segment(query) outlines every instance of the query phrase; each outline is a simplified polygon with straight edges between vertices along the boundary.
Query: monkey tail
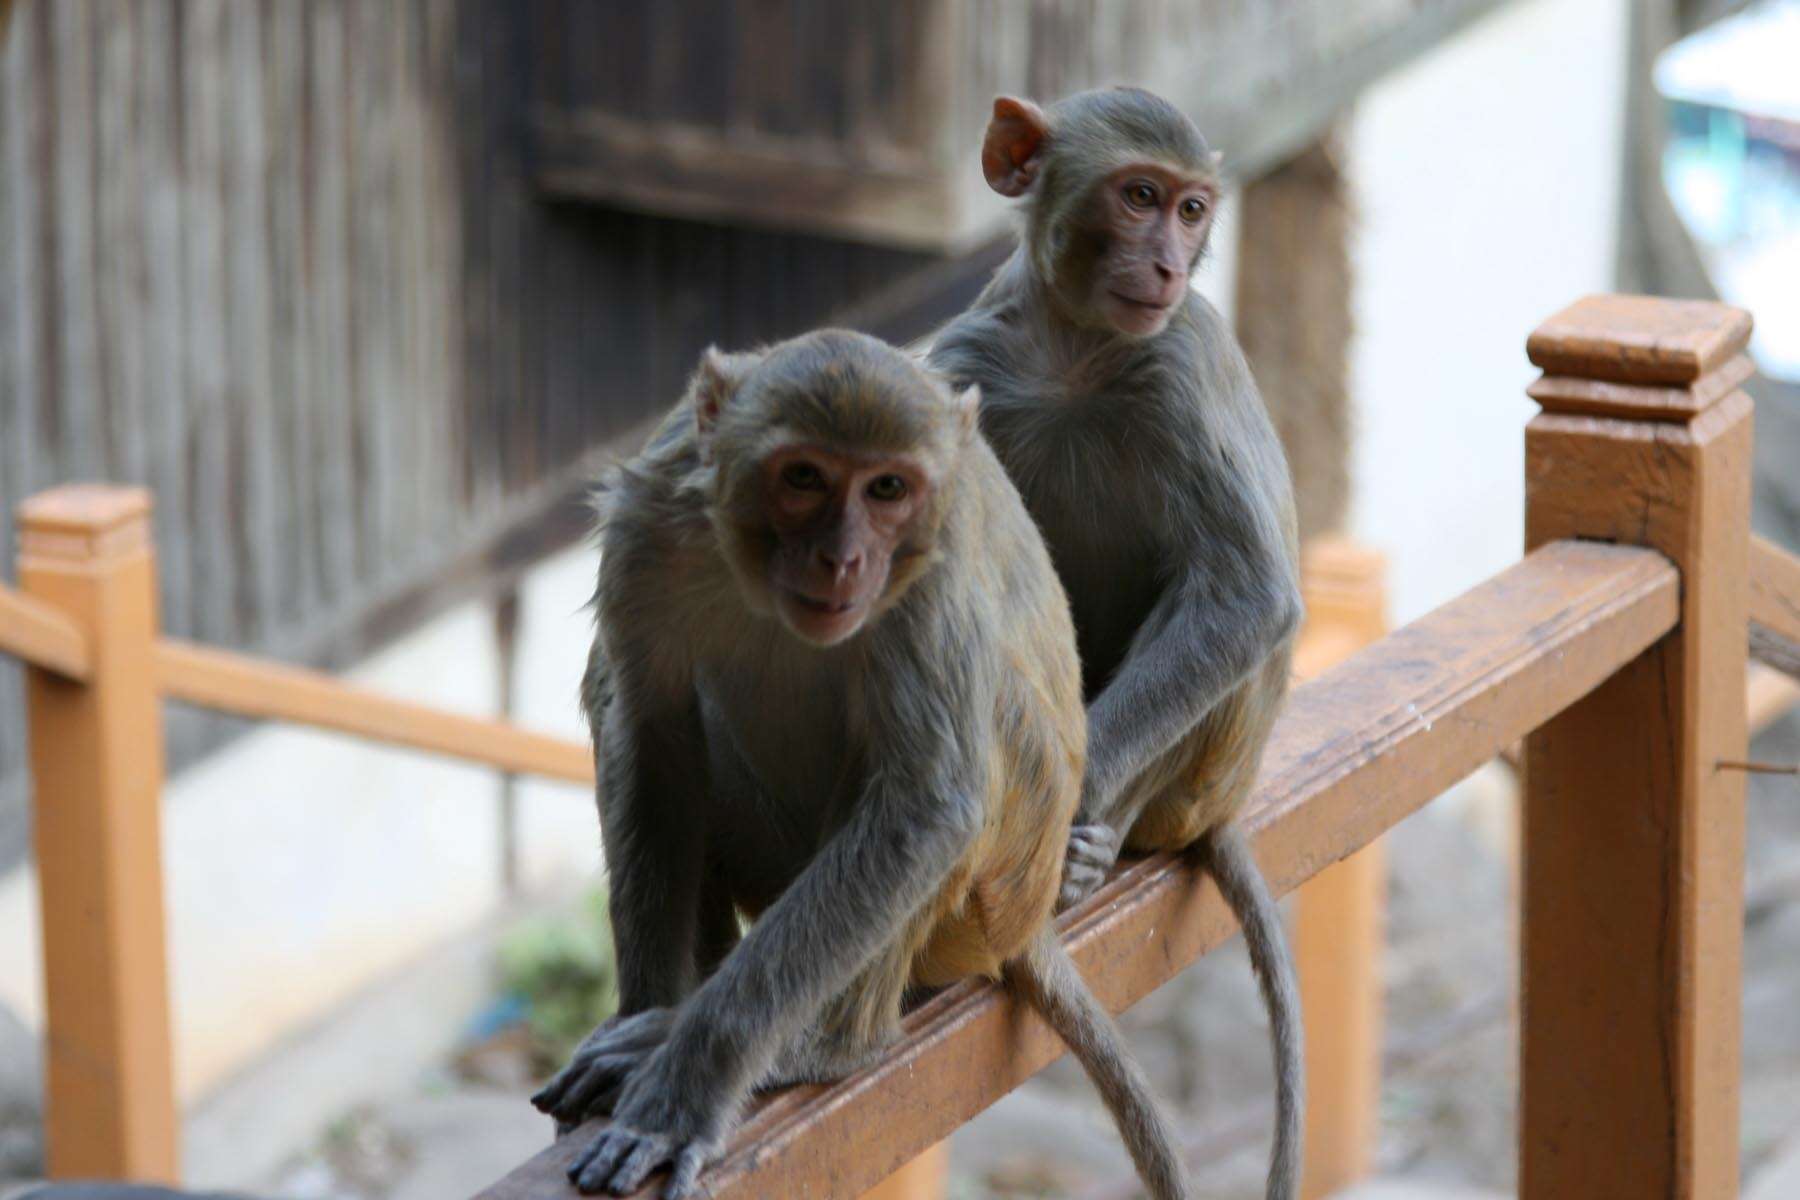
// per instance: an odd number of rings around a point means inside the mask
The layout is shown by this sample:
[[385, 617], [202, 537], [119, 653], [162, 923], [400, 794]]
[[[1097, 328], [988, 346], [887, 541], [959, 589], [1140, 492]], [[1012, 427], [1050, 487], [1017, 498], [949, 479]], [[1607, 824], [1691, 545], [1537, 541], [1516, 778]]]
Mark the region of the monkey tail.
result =
[[1186, 1170], [1173, 1134], [1138, 1063], [1130, 1053], [1112, 1017], [1091, 993], [1049, 926], [1044, 925], [1020, 958], [1006, 964], [1006, 979], [1064, 1041], [1096, 1085], [1117, 1126], [1151, 1200], [1187, 1200], [1191, 1196]]
[[1209, 832], [1202, 843], [1209, 871], [1244, 932], [1249, 957], [1268, 1015], [1276, 1078], [1276, 1130], [1266, 1189], [1267, 1200], [1296, 1200], [1300, 1183], [1305, 1091], [1303, 1032], [1295, 970], [1279, 911], [1241, 831], [1228, 823]]

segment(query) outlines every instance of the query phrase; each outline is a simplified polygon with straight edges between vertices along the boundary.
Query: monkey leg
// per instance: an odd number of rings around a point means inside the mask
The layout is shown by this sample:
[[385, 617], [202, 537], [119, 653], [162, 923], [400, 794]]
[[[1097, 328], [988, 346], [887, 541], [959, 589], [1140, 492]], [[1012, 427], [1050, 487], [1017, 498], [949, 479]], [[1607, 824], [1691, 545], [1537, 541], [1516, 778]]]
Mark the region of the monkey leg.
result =
[[1234, 815], [1248, 795], [1259, 756], [1249, 752], [1261, 746], [1246, 727], [1247, 706], [1241, 693], [1227, 698], [1214, 713], [1153, 762], [1115, 797], [1098, 820], [1079, 815], [1071, 832], [1057, 908], [1062, 912], [1098, 889], [1110, 873], [1122, 851], [1141, 853], [1183, 850]]
[[696, 978], [703, 983], [737, 944], [741, 936], [738, 914], [721, 866], [711, 864], [703, 876], [695, 951], [696, 955]]

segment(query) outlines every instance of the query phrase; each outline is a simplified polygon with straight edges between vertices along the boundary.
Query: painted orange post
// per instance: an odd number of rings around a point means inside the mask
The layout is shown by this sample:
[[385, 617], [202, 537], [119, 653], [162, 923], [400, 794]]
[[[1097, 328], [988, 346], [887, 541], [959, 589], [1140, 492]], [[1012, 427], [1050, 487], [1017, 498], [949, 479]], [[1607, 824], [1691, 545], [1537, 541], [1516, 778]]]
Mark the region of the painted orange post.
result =
[[1588, 538], [1653, 547], [1679, 566], [1682, 582], [1679, 627], [1526, 741], [1522, 931], [1520, 1189], [1522, 1200], [1606, 1196], [1717, 1200], [1738, 1195], [1741, 953], [1743, 909], [1744, 779], [1715, 765], [1745, 753], [1746, 579], [1753, 405], [1737, 387], [1748, 375], [1749, 314], [1722, 305], [1619, 296], [1589, 297], [1549, 319], [1529, 339], [1529, 356], [1546, 374], [1528, 390], [1544, 410], [1528, 426], [1526, 536], [1530, 549], [1561, 538]]
[[152, 655], [157, 623], [148, 495], [139, 489], [83, 486], [57, 489], [32, 498], [21, 508], [19, 577], [23, 591], [63, 612], [88, 638], [93, 673], [88, 683], [74, 683], [37, 668], [28, 672], [28, 713], [47, 1006], [46, 1100], [49, 1171], [53, 1177], [125, 1178], [174, 1182], [178, 1176], [176, 1107], [173, 1093], [159, 809], [163, 772], [163, 737]]
[[[1298, 891], [1295, 912], [1295, 949], [1306, 1032], [1307, 1101], [1302, 1197], [1312, 1200], [1340, 1191], [1370, 1174], [1377, 1136], [1382, 1030], [1382, 954], [1386, 885], [1386, 860], [1383, 842], [1377, 841], [1315, 876]], [[1385, 564], [1379, 553], [1335, 537], [1311, 543], [1302, 556], [1302, 582], [1308, 617], [1296, 652], [1295, 673], [1301, 679], [1313, 678], [1386, 632]]]
[[930, 1147], [863, 1195], [861, 1200], [941, 1200], [945, 1193], [948, 1174], [948, 1140]]

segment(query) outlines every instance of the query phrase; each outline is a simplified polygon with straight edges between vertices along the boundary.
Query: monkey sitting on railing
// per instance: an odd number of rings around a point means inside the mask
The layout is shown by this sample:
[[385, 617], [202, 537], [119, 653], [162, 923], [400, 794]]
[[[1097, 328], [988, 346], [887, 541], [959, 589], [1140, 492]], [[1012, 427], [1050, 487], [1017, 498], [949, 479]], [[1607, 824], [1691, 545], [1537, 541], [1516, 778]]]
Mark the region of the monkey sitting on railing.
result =
[[[566, 1125], [608, 1111], [614, 1120], [577, 1154], [568, 1175], [583, 1192], [631, 1193], [661, 1166], [673, 1167], [664, 1196], [690, 1196], [752, 1088], [837, 1078], [868, 1064], [897, 1038], [906, 996], [972, 975], [1004, 976], [1074, 1050], [1112, 1109], [1150, 1194], [1161, 1200], [1188, 1195], [1171, 1134], [1109, 1016], [1091, 996], [1048, 925], [1083, 776], [1086, 741], [1079, 668], [1067, 602], [1030, 516], [976, 427], [976, 393], [958, 394], [897, 350], [862, 335], [823, 331], [750, 355], [707, 354], [685, 398], [604, 499], [597, 635], [583, 694], [595, 740], [621, 993], [621, 1014], [599, 1028], [533, 1102]], [[739, 914], [755, 918], [740, 941]]]

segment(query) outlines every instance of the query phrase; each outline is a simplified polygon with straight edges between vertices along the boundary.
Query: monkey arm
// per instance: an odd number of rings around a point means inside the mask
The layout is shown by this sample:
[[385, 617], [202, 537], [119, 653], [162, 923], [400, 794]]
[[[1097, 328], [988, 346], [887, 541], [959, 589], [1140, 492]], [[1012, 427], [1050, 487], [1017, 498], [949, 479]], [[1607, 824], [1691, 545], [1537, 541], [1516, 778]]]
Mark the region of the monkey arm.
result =
[[1298, 626], [1302, 611], [1296, 582], [1272, 539], [1229, 539], [1230, 553], [1198, 549], [1183, 572], [1168, 586], [1140, 628], [1121, 665], [1089, 707], [1089, 757], [1078, 824], [1108, 823], [1122, 837], [1137, 814], [1112, 812], [1118, 795], [1156, 760], [1174, 747], [1219, 701], [1245, 681]]
[[[668, 1038], [627, 1081], [614, 1109], [615, 1123], [578, 1161], [584, 1181], [608, 1176], [613, 1158], [622, 1153], [657, 1153], [660, 1146], [691, 1146], [710, 1156], [738, 1104], [769, 1071], [782, 1049], [799, 1043], [806, 1026], [820, 1022], [829, 1002], [856, 986], [857, 977], [876, 959], [902, 943], [909, 925], [935, 896], [982, 826], [986, 774], [978, 738], [966, 736], [964, 714], [984, 712], [966, 660], [940, 655], [936, 662], [907, 645], [874, 650], [867, 709], [871, 758], [863, 764], [864, 784], [844, 820], [803, 870], [678, 1012]], [[895, 632], [905, 621], [896, 613], [883, 632]]]
[[672, 702], [666, 711], [634, 716], [651, 706], [641, 699], [607, 705], [598, 746], [600, 826], [608, 869], [609, 905], [617, 962], [621, 1016], [679, 1003], [694, 989], [705, 842], [706, 759], [697, 708], [691, 696]]
[[602, 836], [608, 864], [609, 902], [620, 998], [619, 1014], [595, 1028], [560, 1072], [532, 1097], [533, 1105], [568, 1127], [607, 1107], [628, 1071], [658, 1044], [672, 1022], [673, 1007], [695, 988], [703, 884], [705, 757], [698, 714], [692, 701], [667, 700], [656, 710], [633, 690], [619, 703], [610, 693], [602, 711], [589, 710], [595, 738]]
[[716, 1111], [729, 1111], [768, 1070], [780, 1048], [795, 1040], [832, 997], [850, 985], [860, 969], [899, 937], [921, 907], [932, 898], [980, 827], [981, 813], [972, 782], [949, 792], [920, 779], [917, 771], [876, 771], [851, 817], [683, 1007], [661, 1055], [663, 1072], [678, 1096], [708, 1095]]

